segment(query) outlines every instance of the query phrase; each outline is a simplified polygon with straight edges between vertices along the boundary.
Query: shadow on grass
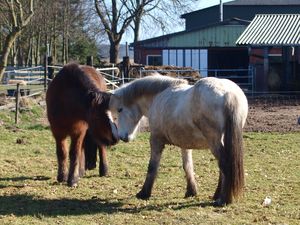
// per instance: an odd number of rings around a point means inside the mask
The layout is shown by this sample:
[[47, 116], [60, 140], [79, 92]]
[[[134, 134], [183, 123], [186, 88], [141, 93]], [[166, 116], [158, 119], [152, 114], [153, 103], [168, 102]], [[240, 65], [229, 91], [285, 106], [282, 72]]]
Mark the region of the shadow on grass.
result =
[[49, 125], [35, 124], [36, 125], [31, 125], [26, 128], [29, 130], [37, 130], [41, 131], [42, 130], [46, 130], [50, 129], [50, 126]]
[[12, 181], [14, 182], [19, 181], [32, 180], [43, 181], [52, 179], [50, 177], [42, 176], [37, 176], [31, 177], [25, 176], [22, 176], [18, 177], [12, 177], [0, 178], [0, 181]]
[[31, 195], [23, 195], [0, 196], [0, 215], [30, 216], [38, 215], [49, 216], [56, 216], [79, 215], [99, 213], [99, 212], [106, 213], [113, 213], [118, 211], [122, 204], [118, 202], [108, 202], [103, 200], [95, 199], [86, 200], [74, 199], [39, 199], [38, 197]]
[[[0, 196], [0, 215], [29, 216], [37, 216], [37, 215], [50, 217], [76, 215], [83, 215], [101, 213], [107, 214], [122, 213], [136, 214], [145, 211], [156, 211], [160, 212], [168, 209], [177, 210], [193, 207], [206, 207], [213, 206], [212, 202], [199, 202], [195, 199], [191, 198], [187, 201], [179, 203], [177, 202], [160, 203], [151, 204], [151, 200], [145, 205], [140, 203], [144, 203], [144, 200], [139, 200], [138, 204], [129, 204], [128, 202], [132, 197], [117, 199], [113, 199], [109, 198], [105, 199], [96, 198], [86, 199], [69, 199], [65, 198], [59, 199], [45, 199], [41, 196], [22, 194], [11, 194], [13, 195]], [[4, 182], [9, 181], [9, 184], [0, 184], [0, 188], [15, 187], [17, 188], [25, 186], [23, 184], [19, 185], [14, 184], [14, 182], [21, 182], [27, 180], [45, 181], [51, 179], [50, 177], [42, 176], [36, 176], [32, 177], [24, 176], [12, 177], [0, 178], [0, 181]]]
[[10, 177], [0, 178], [0, 182], [8, 182], [4, 184], [0, 184], [0, 189], [11, 187], [20, 188], [24, 187], [24, 184], [20, 184], [17, 182], [22, 182], [27, 180], [40, 181], [44, 181], [52, 179], [50, 177], [42, 176], [35, 176], [31, 177], [25, 176], [22, 176], [18, 177]]
[[17, 194], [19, 195], [0, 196], [0, 215], [29, 216], [43, 216], [52, 217], [59, 216], [82, 215], [101, 213], [107, 214], [122, 213], [136, 214], [145, 211], [163, 211], [167, 209], [179, 210], [192, 207], [205, 207], [212, 206], [212, 203], [208, 202], [196, 202], [193, 200], [183, 203], [172, 203], [154, 204], [156, 205], [149, 204], [145, 206], [127, 204], [126, 199], [104, 199], [94, 198], [85, 200], [79, 199], [40, 199], [38, 196], [28, 195]]

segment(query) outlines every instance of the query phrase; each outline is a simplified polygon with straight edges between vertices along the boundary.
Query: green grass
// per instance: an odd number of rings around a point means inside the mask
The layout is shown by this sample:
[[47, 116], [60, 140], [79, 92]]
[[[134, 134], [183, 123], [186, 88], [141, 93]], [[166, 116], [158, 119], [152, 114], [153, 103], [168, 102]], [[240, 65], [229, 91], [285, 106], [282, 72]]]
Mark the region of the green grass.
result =
[[[98, 170], [87, 171], [85, 177], [80, 180], [78, 188], [70, 188], [63, 184], [59, 184], [55, 181], [57, 168], [54, 141], [48, 127], [38, 116], [43, 113], [39, 108], [21, 113], [21, 121], [19, 126], [12, 125], [13, 114], [0, 112], [1, 131], [0, 166], [0, 224], [300, 224], [300, 133], [244, 133], [245, 151], [246, 187], [244, 196], [240, 201], [228, 206], [220, 208], [212, 207], [210, 197], [216, 188], [218, 173], [216, 162], [209, 151], [193, 151], [194, 162], [199, 195], [194, 198], [184, 198], [186, 184], [181, 163], [180, 151], [177, 147], [168, 146], [164, 152], [158, 177], [155, 183], [152, 198], [146, 201], [136, 199], [135, 195], [140, 189], [144, 181], [149, 157], [149, 133], [141, 133], [136, 140], [131, 143], [125, 143], [121, 142], [108, 150], [109, 168], [109, 176], [104, 178], [98, 176]], [[270, 196], [272, 200], [271, 206], [265, 207], [261, 204], [266, 196]]]

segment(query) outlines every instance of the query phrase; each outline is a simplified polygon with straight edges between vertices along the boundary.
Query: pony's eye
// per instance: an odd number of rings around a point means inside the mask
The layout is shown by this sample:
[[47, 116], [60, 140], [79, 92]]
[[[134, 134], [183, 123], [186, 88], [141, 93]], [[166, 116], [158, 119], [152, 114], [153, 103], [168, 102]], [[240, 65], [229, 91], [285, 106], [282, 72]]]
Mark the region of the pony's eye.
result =
[[121, 113], [123, 109], [121, 108], [119, 108], [118, 111], [118, 113]]

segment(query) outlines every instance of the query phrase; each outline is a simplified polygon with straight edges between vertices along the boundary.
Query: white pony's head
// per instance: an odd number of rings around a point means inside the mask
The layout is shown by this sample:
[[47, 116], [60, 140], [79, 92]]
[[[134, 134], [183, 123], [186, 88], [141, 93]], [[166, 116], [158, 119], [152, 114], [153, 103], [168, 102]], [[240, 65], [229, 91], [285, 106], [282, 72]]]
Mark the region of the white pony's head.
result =
[[116, 124], [117, 125], [119, 138], [125, 142], [128, 142], [134, 139], [136, 136], [137, 131], [139, 126], [139, 122], [142, 116], [142, 113], [137, 104], [125, 105], [124, 102], [121, 97], [119, 97], [116, 95], [112, 95], [110, 99], [109, 107], [112, 113], [112, 115]]
[[110, 99], [109, 110], [111, 111], [117, 125], [118, 129], [119, 138], [124, 141], [127, 142], [135, 138], [139, 122], [143, 115], [147, 116], [148, 110], [152, 103], [154, 96], [163, 91], [167, 88], [171, 86], [175, 86], [181, 84], [187, 84], [187, 81], [182, 79], [177, 79], [160, 75], [155, 73], [151, 76], [147, 76], [122, 85], [120, 88], [116, 89]]

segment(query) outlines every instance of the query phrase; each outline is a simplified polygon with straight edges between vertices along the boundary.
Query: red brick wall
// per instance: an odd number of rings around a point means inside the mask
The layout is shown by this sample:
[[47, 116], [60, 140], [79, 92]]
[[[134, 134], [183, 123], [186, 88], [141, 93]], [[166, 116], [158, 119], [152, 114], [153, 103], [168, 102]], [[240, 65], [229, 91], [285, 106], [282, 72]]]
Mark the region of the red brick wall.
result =
[[162, 50], [160, 49], [147, 49], [140, 47], [136, 47], [135, 52], [134, 59], [135, 63], [146, 65], [147, 61], [147, 55], [162, 55]]

